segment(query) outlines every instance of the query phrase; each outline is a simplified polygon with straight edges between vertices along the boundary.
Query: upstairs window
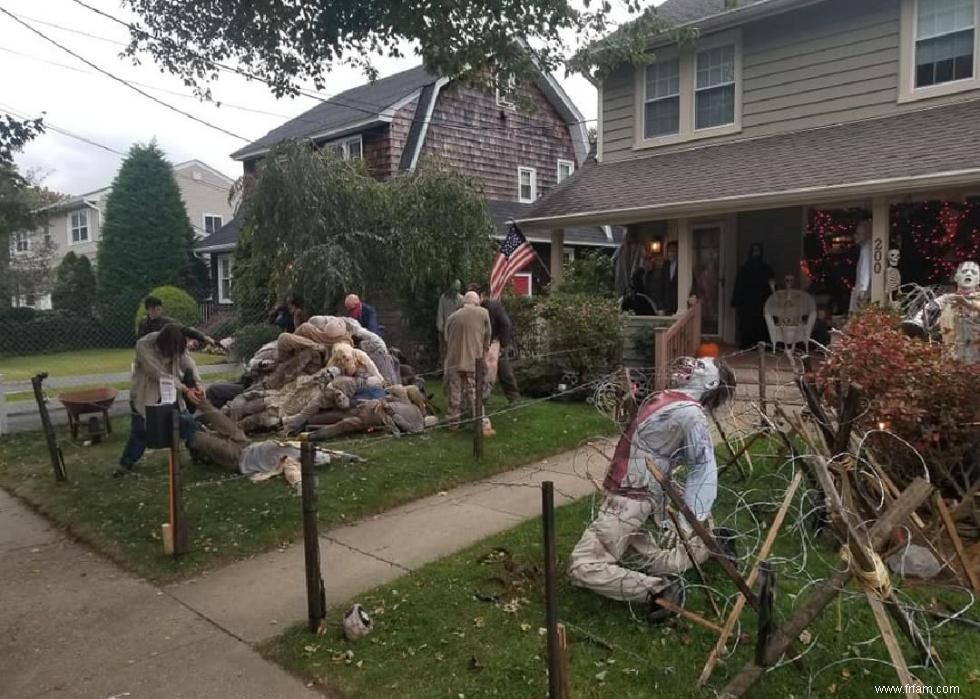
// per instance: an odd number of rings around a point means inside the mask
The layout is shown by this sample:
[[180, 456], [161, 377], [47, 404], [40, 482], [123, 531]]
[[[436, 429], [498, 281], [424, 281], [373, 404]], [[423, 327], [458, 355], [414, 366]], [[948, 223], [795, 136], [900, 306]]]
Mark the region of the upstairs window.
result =
[[976, 0], [918, 0], [917, 5], [915, 37], [915, 63], [914, 86], [920, 88], [974, 78], [975, 48]]
[[569, 160], [559, 159], [557, 162], [557, 182], [560, 183], [566, 179], [574, 172], [575, 166], [574, 161]]
[[497, 106], [511, 109], [515, 108], [515, 104], [516, 80], [514, 74], [509, 73], [504, 76], [498, 76], [495, 81], [496, 102]]
[[326, 145], [327, 150], [343, 160], [360, 160], [363, 156], [363, 147], [361, 134], [357, 136], [337, 141], [331, 142]]
[[680, 126], [680, 61], [676, 59], [653, 63], [647, 66], [644, 106], [644, 133], [646, 139], [678, 134]]
[[68, 224], [69, 222], [69, 241], [72, 245], [89, 241], [88, 213], [85, 209], [81, 211], [73, 212], [69, 215]]
[[735, 64], [735, 48], [732, 44], [699, 52], [696, 56], [695, 123], [696, 130], [732, 124], [735, 122], [736, 71]]
[[204, 228], [205, 234], [209, 235], [217, 232], [223, 227], [223, 217], [219, 215], [204, 214]]
[[518, 169], [518, 179], [519, 201], [525, 203], [534, 202], [537, 198], [537, 191], [536, 170], [533, 168], [522, 167]]
[[30, 251], [30, 237], [28, 232], [16, 232], [13, 236], [13, 241], [12, 249], [14, 253], [25, 253]]

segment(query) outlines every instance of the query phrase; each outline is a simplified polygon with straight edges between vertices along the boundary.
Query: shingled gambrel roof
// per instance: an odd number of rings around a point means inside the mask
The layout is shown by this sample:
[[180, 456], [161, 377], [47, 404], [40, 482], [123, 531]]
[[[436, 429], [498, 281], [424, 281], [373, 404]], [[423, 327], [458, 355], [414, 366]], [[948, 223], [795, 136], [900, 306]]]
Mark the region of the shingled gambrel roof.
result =
[[910, 192], [967, 180], [980, 182], [980, 137], [973, 125], [980, 124], [980, 99], [923, 109], [885, 117], [786, 134], [697, 147], [611, 163], [589, 163], [533, 205], [520, 222], [527, 227], [558, 227], [596, 223], [626, 223], [672, 216], [784, 205], [798, 205], [841, 197]]
[[232, 158], [239, 159], [263, 153], [279, 143], [290, 140], [316, 137], [333, 133], [340, 133], [347, 129], [363, 128], [366, 123], [383, 120], [384, 113], [394, 105], [437, 81], [438, 77], [430, 73], [421, 65], [348, 90], [330, 98], [274, 129], [256, 141], [231, 154]]

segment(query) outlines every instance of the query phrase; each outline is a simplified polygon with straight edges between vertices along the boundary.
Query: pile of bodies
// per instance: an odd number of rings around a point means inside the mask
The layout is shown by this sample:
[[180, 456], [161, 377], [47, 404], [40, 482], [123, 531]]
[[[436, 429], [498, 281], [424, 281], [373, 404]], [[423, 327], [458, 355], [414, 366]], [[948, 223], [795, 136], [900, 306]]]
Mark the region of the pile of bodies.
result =
[[[260, 348], [248, 363], [246, 372], [237, 383], [212, 385], [207, 392], [208, 402], [217, 408], [235, 429], [241, 436], [265, 432], [277, 432], [286, 436], [307, 432], [309, 440], [322, 441], [342, 435], [384, 429], [394, 434], [417, 433], [436, 421], [420, 380], [414, 379], [410, 368], [402, 364], [379, 336], [365, 329], [355, 319], [330, 316], [314, 316], [290, 333], [282, 333], [277, 340]], [[402, 380], [403, 375], [412, 377], [408, 386]]]

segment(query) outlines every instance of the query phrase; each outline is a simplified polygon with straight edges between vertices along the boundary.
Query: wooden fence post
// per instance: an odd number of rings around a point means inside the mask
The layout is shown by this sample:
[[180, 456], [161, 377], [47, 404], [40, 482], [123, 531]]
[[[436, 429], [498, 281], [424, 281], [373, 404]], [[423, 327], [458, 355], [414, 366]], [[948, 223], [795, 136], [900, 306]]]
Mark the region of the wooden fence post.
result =
[[314, 466], [314, 444], [304, 440], [301, 444], [301, 483], [306, 586], [307, 592], [309, 629], [312, 634], [319, 631], [325, 617], [325, 589], [320, 566], [320, 553], [318, 533], [317, 500], [315, 481], [316, 476]]
[[4, 386], [4, 375], [0, 372], [0, 436], [6, 435], [8, 430], [7, 419], [7, 415], [6, 394]]
[[173, 539], [173, 555], [177, 556], [189, 552], [188, 533], [184, 509], [182, 486], [182, 478], [179, 454], [180, 446], [180, 411], [178, 406], [174, 406], [171, 416], [171, 443], [169, 454], [170, 496], [171, 516], [171, 535]]
[[543, 481], [542, 486], [542, 512], [545, 566], [545, 602], [547, 637], [549, 699], [561, 699], [562, 672], [561, 654], [559, 644], [556, 580], [556, 550], [554, 508], [554, 485], [552, 481]]
[[759, 405], [761, 411], [764, 415], [768, 413], [766, 405], [767, 401], [766, 352], [766, 343], [761, 341], [757, 344], [759, 356], [758, 357]]
[[475, 363], [474, 380], [475, 385], [474, 396], [473, 414], [474, 420], [474, 435], [473, 454], [475, 458], [480, 459], [483, 455], [483, 444], [484, 440], [483, 425], [484, 404], [483, 399], [483, 385], [485, 381], [486, 371], [486, 366], [484, 358], [478, 358]]

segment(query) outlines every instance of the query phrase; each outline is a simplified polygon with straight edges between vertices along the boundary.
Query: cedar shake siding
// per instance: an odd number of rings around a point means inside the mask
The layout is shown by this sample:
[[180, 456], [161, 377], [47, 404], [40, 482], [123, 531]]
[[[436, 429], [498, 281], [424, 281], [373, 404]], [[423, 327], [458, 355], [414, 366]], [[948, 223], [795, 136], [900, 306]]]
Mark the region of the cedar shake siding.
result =
[[496, 105], [496, 93], [452, 82], [441, 89], [421, 152], [420, 161], [438, 161], [480, 182], [486, 197], [491, 200], [518, 200], [518, 167], [527, 167], [536, 169], [537, 193], [540, 197], [556, 184], [558, 159], [576, 161], [575, 153], [568, 126], [536, 85], [529, 82], [518, 82], [517, 92], [531, 107], [510, 108]]

